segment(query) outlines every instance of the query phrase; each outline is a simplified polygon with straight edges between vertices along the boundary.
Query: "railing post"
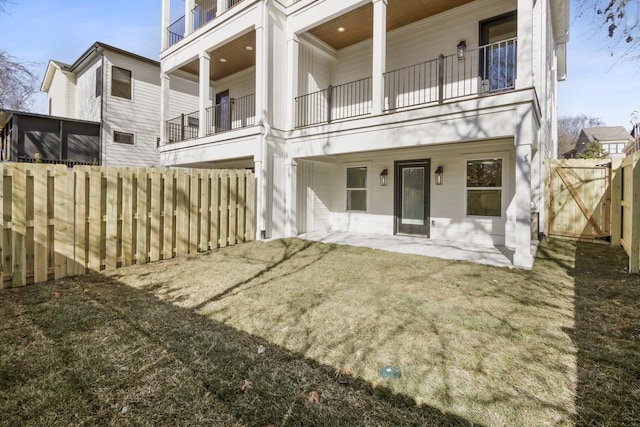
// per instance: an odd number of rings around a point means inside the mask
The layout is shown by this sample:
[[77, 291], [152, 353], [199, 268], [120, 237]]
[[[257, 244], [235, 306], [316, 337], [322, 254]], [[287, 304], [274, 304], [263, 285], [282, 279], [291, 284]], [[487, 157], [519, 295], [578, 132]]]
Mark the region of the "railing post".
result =
[[333, 86], [331, 85], [330, 84], [327, 90], [327, 122], [331, 124], [332, 118], [332, 106], [333, 90]]
[[438, 59], [438, 101], [441, 105], [444, 100], [444, 64], [445, 56], [441, 52]]
[[179, 140], [184, 141], [185, 139], [185, 124], [184, 126], [185, 120], [185, 114], [181, 114], [181, 123], [180, 127], [181, 133], [181, 139]]

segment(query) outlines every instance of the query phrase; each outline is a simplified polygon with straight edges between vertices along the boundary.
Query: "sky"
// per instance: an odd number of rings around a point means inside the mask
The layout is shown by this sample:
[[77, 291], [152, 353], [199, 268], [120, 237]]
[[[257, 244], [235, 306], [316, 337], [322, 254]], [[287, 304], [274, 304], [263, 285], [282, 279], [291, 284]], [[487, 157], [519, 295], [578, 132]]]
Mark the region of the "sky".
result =
[[[161, 0], [7, 0], [5, 7], [7, 13], [0, 14], [0, 49], [21, 60], [33, 63], [31, 67], [41, 83], [49, 59], [72, 63], [95, 42], [99, 41], [157, 60], [159, 56], [161, 35]], [[599, 27], [590, 16], [577, 18], [573, 12], [568, 49], [568, 78], [558, 84], [559, 115], [574, 115], [582, 113], [600, 118], [609, 126], [623, 126], [630, 129], [631, 113], [640, 109], [640, 59], [634, 61], [622, 60], [612, 47], [605, 30]], [[33, 112], [46, 113], [46, 94], [40, 94], [36, 97]], [[183, 1], [173, 0], [172, 17], [176, 18], [182, 15]], [[572, 0], [572, 12], [578, 9]]]

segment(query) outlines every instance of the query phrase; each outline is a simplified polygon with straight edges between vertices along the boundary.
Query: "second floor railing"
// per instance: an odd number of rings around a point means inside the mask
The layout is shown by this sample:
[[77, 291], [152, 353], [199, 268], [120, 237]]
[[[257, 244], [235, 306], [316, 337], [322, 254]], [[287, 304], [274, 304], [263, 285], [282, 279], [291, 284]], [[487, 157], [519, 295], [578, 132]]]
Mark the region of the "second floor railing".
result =
[[301, 127], [315, 125], [323, 123], [331, 123], [332, 121], [363, 116], [371, 113], [372, 90], [372, 80], [371, 77], [334, 86], [295, 98], [296, 120], [296, 127]]
[[[437, 58], [413, 65], [390, 71], [384, 74], [384, 110], [388, 111], [430, 103], [442, 103], [447, 100], [483, 94], [490, 94], [514, 89], [517, 69], [517, 39], [513, 38], [463, 52], [464, 55], [441, 55]], [[296, 127], [310, 126], [370, 114], [372, 105], [372, 78], [367, 78], [303, 95], [295, 98]]]
[[238, 98], [231, 98], [206, 109], [205, 116], [205, 135], [199, 135], [200, 121], [199, 113], [198, 111], [187, 114], [183, 114], [166, 122], [167, 140], [168, 143], [173, 143], [243, 128], [255, 126], [256, 122], [255, 93]]
[[183, 16], [177, 20], [170, 25], [167, 29], [169, 36], [169, 47], [177, 43], [184, 38], [185, 30], [185, 17]]
[[206, 24], [208, 22], [214, 19], [217, 15], [217, 0], [203, 0], [198, 3], [192, 11], [194, 31]]

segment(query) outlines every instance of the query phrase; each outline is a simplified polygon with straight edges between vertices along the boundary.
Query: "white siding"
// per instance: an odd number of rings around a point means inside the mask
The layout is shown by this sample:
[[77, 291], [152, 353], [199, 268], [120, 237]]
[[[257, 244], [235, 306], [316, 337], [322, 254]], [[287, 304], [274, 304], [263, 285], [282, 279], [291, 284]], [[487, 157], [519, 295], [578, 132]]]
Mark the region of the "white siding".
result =
[[[306, 231], [328, 230], [390, 234], [394, 233], [394, 161], [430, 159], [430, 214], [432, 239], [468, 242], [481, 244], [514, 245], [506, 236], [514, 230], [514, 206], [515, 178], [513, 141], [507, 140], [500, 142], [481, 142], [420, 149], [411, 149], [390, 153], [376, 153], [342, 156], [335, 165], [313, 162], [306, 174], [308, 180], [298, 192], [299, 196], [305, 198], [299, 207], [309, 209]], [[466, 217], [466, 159], [489, 158], [499, 157], [503, 159], [502, 218]], [[367, 194], [367, 212], [346, 212], [346, 166], [362, 165], [368, 167]], [[445, 169], [443, 186], [436, 186], [433, 181], [434, 170], [440, 164]], [[389, 172], [388, 186], [380, 186], [379, 173], [386, 168]], [[298, 217], [305, 214], [299, 211]]]
[[95, 121], [99, 122], [101, 119], [101, 97], [96, 97], [96, 70], [101, 64], [101, 60], [97, 59], [94, 63], [87, 67], [77, 74], [77, 81], [75, 93], [75, 102], [76, 118], [82, 120]]
[[198, 83], [179, 77], [171, 76], [170, 81], [170, 86], [171, 90], [169, 108], [169, 118], [179, 117], [182, 114], [187, 114], [198, 110], [199, 108], [198, 95]]
[[[107, 51], [105, 56], [104, 85], [105, 106], [104, 110], [103, 151], [103, 164], [117, 166], [159, 166], [160, 156], [157, 147], [157, 140], [160, 136], [161, 119], [160, 114], [160, 70], [158, 65]], [[172, 76], [171, 83], [171, 100], [176, 99], [175, 105], [186, 109], [175, 113], [177, 115], [194, 111], [198, 109], [197, 84]], [[132, 85], [132, 100], [111, 96], [111, 79], [113, 66], [131, 71]], [[113, 136], [115, 131], [135, 134], [133, 145], [114, 143]]]
[[74, 98], [72, 97], [74, 85], [73, 76], [56, 69], [48, 92], [48, 97], [50, 101], [51, 109], [48, 113], [54, 116], [72, 118], [74, 118], [72, 105], [73, 105]]

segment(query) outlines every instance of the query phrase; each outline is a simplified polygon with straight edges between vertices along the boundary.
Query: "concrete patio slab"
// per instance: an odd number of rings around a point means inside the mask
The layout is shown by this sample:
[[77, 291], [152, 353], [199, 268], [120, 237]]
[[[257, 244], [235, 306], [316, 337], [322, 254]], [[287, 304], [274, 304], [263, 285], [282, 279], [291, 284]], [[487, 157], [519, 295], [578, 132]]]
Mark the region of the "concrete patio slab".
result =
[[[446, 259], [466, 261], [502, 267], [513, 268], [513, 250], [500, 246], [488, 246], [475, 244], [429, 239], [424, 237], [414, 236], [386, 235], [330, 231], [317, 231], [297, 235], [302, 239], [327, 243], [339, 244], [370, 248], [402, 253], [421, 255]], [[537, 246], [533, 247], [534, 254]]]

